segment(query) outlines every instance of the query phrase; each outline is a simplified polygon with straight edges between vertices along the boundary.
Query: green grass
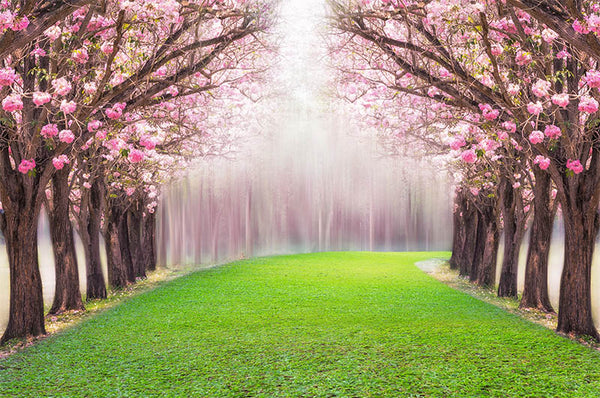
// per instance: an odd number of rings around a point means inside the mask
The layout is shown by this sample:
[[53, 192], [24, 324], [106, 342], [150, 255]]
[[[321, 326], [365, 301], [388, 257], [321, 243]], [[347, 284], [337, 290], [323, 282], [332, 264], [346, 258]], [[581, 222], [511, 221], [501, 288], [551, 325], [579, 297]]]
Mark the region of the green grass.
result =
[[248, 260], [191, 274], [147, 292], [0, 362], [0, 397], [118, 397], [122, 396], [241, 397], [526, 397], [597, 397], [600, 393], [600, 354], [562, 337], [549, 330], [447, 287], [414, 267], [413, 262], [448, 253], [323, 253]]

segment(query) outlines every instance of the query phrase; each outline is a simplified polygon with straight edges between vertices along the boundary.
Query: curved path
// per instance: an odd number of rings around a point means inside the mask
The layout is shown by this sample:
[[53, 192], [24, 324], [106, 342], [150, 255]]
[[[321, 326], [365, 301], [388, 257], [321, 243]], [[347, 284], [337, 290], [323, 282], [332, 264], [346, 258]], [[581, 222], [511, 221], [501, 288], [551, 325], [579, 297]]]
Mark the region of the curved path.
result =
[[0, 397], [119, 397], [123, 396], [190, 397], [494, 397], [556, 396], [595, 397], [600, 394], [600, 354], [561, 337], [548, 330], [443, 285], [414, 266], [414, 262], [446, 254], [441, 253], [383, 254], [355, 253], [325, 253], [250, 260], [192, 274], [134, 298], [79, 325], [0, 362]]

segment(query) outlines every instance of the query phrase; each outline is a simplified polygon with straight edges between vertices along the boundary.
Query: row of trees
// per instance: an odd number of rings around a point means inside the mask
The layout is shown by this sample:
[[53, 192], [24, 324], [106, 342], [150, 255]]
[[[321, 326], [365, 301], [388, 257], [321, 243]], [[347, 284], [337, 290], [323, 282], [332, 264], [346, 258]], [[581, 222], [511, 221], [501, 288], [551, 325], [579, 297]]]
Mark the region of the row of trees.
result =
[[531, 0], [516, 0], [475, 2], [465, 1], [330, 0], [333, 34], [330, 41], [340, 75], [339, 94], [361, 106], [381, 131], [395, 131], [392, 140], [410, 143], [411, 150], [433, 151], [447, 160], [456, 176], [457, 184], [454, 218], [454, 239], [451, 265], [480, 285], [494, 286], [500, 233], [504, 232], [504, 254], [498, 288], [499, 296], [517, 296], [517, 263], [527, 221], [531, 218], [531, 230], [524, 289], [521, 306], [552, 312], [547, 289], [547, 270], [550, 242], [556, 210], [560, 208], [565, 228], [565, 251], [558, 312], [558, 331], [600, 338], [593, 322], [591, 308], [591, 273], [592, 257], [600, 223], [598, 208], [600, 197], [600, 128], [599, 109], [600, 7], [594, 2], [566, 2]]
[[56, 268], [56, 295], [50, 313], [84, 308], [79, 286], [73, 232], [73, 224], [84, 244], [87, 275], [87, 299], [105, 298], [107, 293], [100, 261], [100, 233], [104, 235], [108, 264], [108, 281], [112, 287], [119, 288], [133, 282], [155, 267], [155, 210], [161, 183], [185, 170], [191, 158], [229, 150], [232, 144], [230, 136], [220, 133], [225, 124], [238, 121], [243, 103], [256, 99], [255, 79], [264, 68], [265, 43], [262, 36], [270, 24], [271, 6], [268, 2], [236, 0], [207, 0], [185, 1], [168, 0], [38, 1], [22, 0], [1, 3], [0, 70], [0, 199], [2, 206], [0, 225], [5, 239], [10, 269], [10, 311], [8, 325], [0, 342], [45, 333], [43, 300], [37, 249], [37, 226], [42, 205], [48, 211]]

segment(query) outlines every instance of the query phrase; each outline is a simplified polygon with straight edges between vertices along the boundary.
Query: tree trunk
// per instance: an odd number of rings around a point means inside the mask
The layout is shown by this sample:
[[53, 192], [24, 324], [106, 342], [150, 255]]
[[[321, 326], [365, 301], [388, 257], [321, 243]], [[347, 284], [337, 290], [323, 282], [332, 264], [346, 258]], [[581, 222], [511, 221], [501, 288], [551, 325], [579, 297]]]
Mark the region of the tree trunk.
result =
[[128, 210], [126, 215], [127, 219], [127, 226], [128, 240], [134, 276], [137, 278], [146, 278], [146, 265], [144, 262], [142, 247], [142, 220], [143, 216], [142, 211], [143, 207], [139, 201], [136, 201]]
[[504, 253], [498, 290], [498, 297], [512, 297], [516, 298], [518, 296], [517, 283], [519, 256], [525, 230], [525, 224], [522, 200], [519, 193], [515, 191], [510, 181], [506, 178], [502, 177], [499, 185], [500, 201], [504, 227]]
[[109, 206], [105, 215], [106, 225], [104, 234], [107, 259], [107, 266], [109, 285], [114, 288], [121, 288], [127, 286], [127, 272], [124, 266], [121, 256], [121, 251], [119, 239], [119, 223], [122, 216], [118, 213], [118, 209], [111, 206]]
[[42, 335], [46, 333], [44, 322], [44, 306], [41, 279], [38, 262], [37, 230], [39, 213], [39, 209], [34, 209], [24, 203], [15, 203], [15, 209], [10, 214], [6, 213], [1, 216], [1, 225], [6, 244], [10, 271], [10, 306], [8, 323], [0, 342], [2, 344], [11, 339]]
[[495, 278], [497, 263], [497, 258], [499, 242], [499, 231], [496, 210], [494, 205], [487, 205], [482, 209], [483, 223], [485, 225], [484, 232], [484, 249], [480, 264], [477, 270], [475, 281], [479, 286], [492, 287], [495, 282]]
[[463, 212], [462, 220], [465, 230], [465, 237], [459, 264], [459, 274], [463, 276], [470, 276], [476, 256], [478, 259], [481, 257], [476, 255], [477, 241], [480, 221], [479, 213], [471, 201], [466, 201], [466, 211]]
[[148, 270], [152, 271], [156, 269], [157, 260], [156, 251], [156, 212], [148, 213], [147, 211], [144, 215], [142, 223], [142, 237], [143, 241], [142, 245], [143, 253], [143, 260]]
[[58, 314], [72, 310], [84, 310], [79, 281], [78, 267], [72, 226], [69, 214], [69, 195], [70, 191], [69, 182], [69, 176], [70, 168], [65, 167], [61, 170], [57, 170], [52, 179], [52, 200], [49, 209], [50, 232], [55, 262], [55, 295], [49, 314]]
[[453, 236], [452, 255], [449, 261], [450, 267], [452, 269], [459, 269], [461, 264], [464, 260], [464, 255], [465, 237], [467, 230], [465, 223], [469, 221], [464, 218], [466, 211], [466, 200], [462, 191], [459, 187], [456, 191], [455, 203], [453, 211]]
[[565, 240], [564, 263], [561, 279], [557, 332], [572, 333], [578, 335], [588, 335], [598, 340], [600, 337], [593, 322], [591, 304], [591, 278], [592, 258], [599, 226], [598, 203], [585, 202], [582, 195], [568, 198], [567, 203], [561, 203], [565, 228]]
[[548, 262], [556, 207], [551, 207], [551, 196], [552, 186], [549, 174], [534, 166], [535, 181], [533, 202], [534, 212], [530, 234], [524, 285], [520, 308], [535, 308], [542, 311], [552, 313], [554, 312], [548, 293]]
[[87, 225], [85, 229], [88, 236], [88, 240], [85, 248], [86, 256], [87, 290], [87, 300], [107, 298], [107, 294], [105, 282], [102, 270], [100, 251], [100, 234], [105, 192], [103, 183], [97, 178], [92, 182], [89, 194], [88, 207], [89, 212]]
[[130, 248], [128, 218], [126, 209], [123, 208], [119, 210], [120, 216], [118, 221], [117, 228], [119, 246], [121, 253], [121, 259], [125, 269], [128, 283], [136, 283], [136, 273], [134, 267], [132, 256]]
[[472, 262], [471, 263], [471, 267], [468, 274], [470, 282], [476, 282], [480, 271], [479, 270], [483, 264], [486, 245], [488, 225], [488, 221], [484, 215], [480, 210], [477, 210], [477, 216], [478, 220], [476, 233], [475, 236], [475, 242]]

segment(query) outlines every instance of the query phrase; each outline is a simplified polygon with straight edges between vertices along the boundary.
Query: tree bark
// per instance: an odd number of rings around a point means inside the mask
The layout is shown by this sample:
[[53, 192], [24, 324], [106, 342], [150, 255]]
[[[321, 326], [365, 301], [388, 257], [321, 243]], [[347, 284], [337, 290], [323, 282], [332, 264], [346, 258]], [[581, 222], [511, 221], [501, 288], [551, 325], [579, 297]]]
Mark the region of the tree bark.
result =
[[556, 207], [551, 205], [551, 196], [552, 186], [549, 174], [534, 166], [533, 171], [535, 176], [534, 195], [533, 201], [534, 211], [530, 234], [524, 285], [520, 308], [535, 308], [542, 311], [552, 313], [554, 312], [548, 293], [548, 262]]
[[477, 216], [478, 220], [476, 233], [475, 236], [475, 242], [472, 262], [471, 267], [468, 274], [470, 282], [476, 282], [480, 271], [479, 270], [482, 266], [484, 259], [485, 250], [486, 246], [488, 222], [484, 214], [478, 209], [477, 212]]
[[480, 256], [476, 256], [477, 242], [480, 220], [479, 213], [472, 202], [468, 201], [466, 203], [466, 209], [463, 213], [462, 219], [465, 230], [465, 241], [462, 250], [461, 259], [459, 265], [459, 274], [463, 276], [470, 276], [475, 258], [480, 258]]
[[143, 253], [143, 260], [148, 270], [152, 271], [156, 269], [157, 262], [156, 247], [156, 212], [151, 213], [145, 212], [142, 223], [142, 237], [143, 241], [142, 245]]
[[88, 219], [85, 228], [88, 238], [85, 246], [86, 260], [87, 286], [87, 300], [99, 299], [103, 299], [107, 298], [106, 286], [102, 270], [100, 251], [100, 239], [101, 223], [104, 204], [105, 189], [102, 181], [99, 181], [101, 177], [96, 179], [92, 182], [88, 197]]
[[453, 236], [452, 255], [449, 261], [450, 267], [452, 269], [459, 269], [462, 262], [464, 262], [464, 256], [465, 236], [467, 231], [467, 227], [465, 224], [464, 213], [466, 213], [466, 200], [462, 191], [459, 187], [455, 194], [455, 202], [453, 212]]
[[564, 263], [561, 279], [557, 331], [569, 334], [588, 335], [599, 341], [600, 337], [593, 321], [591, 303], [591, 278], [592, 258], [600, 222], [598, 215], [598, 204], [584, 201], [584, 195], [576, 197], [570, 197], [566, 204], [561, 202], [565, 229], [565, 240]]
[[522, 198], [518, 192], [516, 192], [511, 183], [506, 177], [502, 177], [499, 186], [501, 211], [503, 219], [504, 229], [504, 253], [498, 289], [498, 297], [518, 297], [517, 285], [518, 269], [520, 250], [523, 240], [525, 229], [525, 218], [523, 210]]
[[121, 257], [121, 251], [119, 239], [119, 223], [122, 216], [119, 212], [119, 209], [112, 206], [108, 206], [105, 216], [105, 220], [106, 224], [104, 234], [107, 259], [107, 266], [109, 285], [113, 288], [124, 288], [127, 284], [127, 273]]
[[85, 309], [80, 289], [78, 267], [72, 226], [69, 214], [70, 199], [69, 174], [71, 168], [66, 167], [56, 171], [52, 179], [52, 200], [48, 210], [49, 216], [50, 232], [55, 262], [55, 295], [49, 314], [58, 314], [68, 311]]
[[486, 204], [481, 211], [484, 227], [483, 244], [484, 248], [481, 258], [481, 262], [477, 270], [475, 281], [478, 285], [488, 287], [494, 286], [497, 263], [497, 258], [499, 242], [499, 233], [497, 212], [494, 204]]
[[129, 207], [126, 215], [127, 219], [127, 226], [128, 240], [132, 264], [135, 278], [146, 278], [146, 265], [144, 262], [142, 247], [142, 223], [143, 215], [142, 213], [143, 207], [139, 200]]
[[37, 211], [24, 200], [14, 204], [19, 206], [12, 211], [1, 216], [1, 225], [6, 244], [10, 271], [10, 306], [8, 323], [0, 342], [2, 344], [13, 338], [21, 338], [29, 336], [38, 336], [46, 333], [44, 321], [44, 306], [41, 279], [38, 262], [37, 230], [39, 213], [39, 208]]
[[129, 229], [127, 211], [122, 205], [115, 205], [122, 207], [119, 211], [120, 216], [117, 225], [118, 240], [121, 253], [121, 260], [125, 268], [127, 280], [128, 283], [136, 283], [136, 273], [134, 267], [130, 246], [129, 235]]

